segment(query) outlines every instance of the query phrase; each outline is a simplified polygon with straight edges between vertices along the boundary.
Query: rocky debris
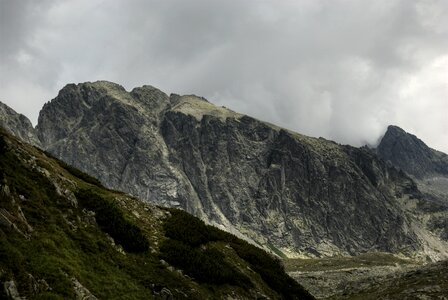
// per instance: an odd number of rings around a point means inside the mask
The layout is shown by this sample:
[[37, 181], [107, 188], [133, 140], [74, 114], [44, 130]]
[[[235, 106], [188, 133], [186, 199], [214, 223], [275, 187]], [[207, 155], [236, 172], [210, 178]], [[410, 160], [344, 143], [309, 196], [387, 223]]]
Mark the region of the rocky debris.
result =
[[85, 225], [86, 226], [92, 226], [96, 225], [95, 212], [91, 211], [88, 210], [84, 208], [82, 211], [83, 213], [82, 221]]
[[0, 225], [2, 225], [17, 232], [18, 233], [26, 239], [29, 240], [31, 236], [29, 233], [25, 233], [21, 230], [19, 228], [15, 223], [16, 217], [15, 217], [9, 212], [5, 209], [4, 208], [0, 208]]
[[75, 294], [76, 300], [96, 300], [98, 299], [74, 277], [71, 278]]
[[28, 289], [33, 295], [37, 295], [40, 293], [51, 290], [51, 288], [48, 284], [44, 279], [40, 279], [36, 280], [32, 274], [28, 273]]
[[329, 298], [350, 293], [355, 294], [360, 291], [367, 290], [373, 285], [380, 283], [387, 279], [396, 278], [407, 270], [411, 270], [417, 267], [413, 265], [405, 266], [395, 265], [397, 266], [376, 266], [349, 268], [322, 271], [302, 272], [291, 272], [288, 274], [299, 282], [314, 296], [319, 299]]
[[17, 287], [13, 279], [10, 281], [6, 281], [3, 285], [4, 291], [8, 299], [17, 300], [24, 300], [27, 298], [21, 297], [17, 289]]
[[175, 299], [171, 291], [167, 288], [159, 285], [153, 284], [152, 287], [153, 295], [155, 299], [166, 300], [173, 300]]
[[405, 270], [397, 273], [393, 276], [385, 277], [384, 280], [372, 281], [368, 289], [359, 289], [356, 285], [348, 286], [345, 295], [335, 299], [350, 299], [354, 296], [363, 299], [389, 299], [393, 300], [410, 299], [439, 299], [444, 300], [448, 299], [448, 274], [446, 271], [448, 267], [448, 261], [442, 261], [430, 264], [409, 270]]
[[289, 272], [290, 276], [301, 282], [317, 299], [347, 300], [354, 299], [392, 299], [445, 299], [448, 291], [448, 274], [446, 270], [448, 261], [442, 261], [426, 265], [417, 264], [408, 260], [397, 260], [395, 262], [386, 256], [382, 262], [381, 256], [376, 259], [372, 256], [367, 256], [362, 259], [356, 258], [335, 258], [336, 264], [329, 259], [317, 259], [310, 263], [299, 265], [298, 270]]
[[28, 118], [23, 115], [16, 112], [12, 109], [6, 105], [0, 102], [0, 127], [2, 127], [24, 141], [33, 145], [40, 147], [41, 145], [36, 132]]
[[110, 236], [111, 235], [106, 234], [107, 238], [116, 251], [124, 255], [126, 255], [126, 253], [121, 245], [115, 243], [114, 239]]
[[33, 232], [34, 230], [30, 224], [28, 222], [20, 206], [17, 207], [18, 212], [17, 216], [19, 220], [20, 221], [25, 225], [26, 229], [29, 234]]
[[160, 298], [164, 300], [172, 300], [174, 299], [173, 295], [169, 289], [165, 288], [163, 288], [160, 293]]

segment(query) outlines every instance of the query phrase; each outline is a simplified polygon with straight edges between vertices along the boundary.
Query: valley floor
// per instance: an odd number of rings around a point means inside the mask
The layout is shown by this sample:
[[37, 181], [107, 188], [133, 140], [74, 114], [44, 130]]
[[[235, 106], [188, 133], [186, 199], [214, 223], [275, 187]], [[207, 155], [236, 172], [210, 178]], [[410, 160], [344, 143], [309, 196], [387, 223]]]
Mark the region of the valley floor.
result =
[[413, 261], [401, 259], [388, 254], [364, 254], [356, 257], [342, 257], [315, 259], [288, 259], [284, 261], [285, 267], [290, 276], [298, 281], [318, 299], [362, 300], [376, 299], [448, 299], [448, 261], [444, 261], [423, 265], [417, 263]]

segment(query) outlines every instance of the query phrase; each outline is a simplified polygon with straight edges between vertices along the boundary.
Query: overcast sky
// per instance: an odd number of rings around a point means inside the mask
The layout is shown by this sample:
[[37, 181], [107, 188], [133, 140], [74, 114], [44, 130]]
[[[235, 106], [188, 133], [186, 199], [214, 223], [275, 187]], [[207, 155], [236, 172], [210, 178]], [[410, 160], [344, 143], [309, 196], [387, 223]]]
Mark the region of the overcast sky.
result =
[[38, 112], [44, 103], [52, 99], [65, 84], [101, 80], [115, 81], [128, 89], [145, 84], [153, 85], [168, 93], [203, 95], [212, 102], [311, 136], [319, 136], [354, 145], [373, 144], [380, 138], [388, 124], [395, 124], [417, 135], [432, 147], [448, 153], [448, 1], [377, 0], [373, 1], [303, 0], [162, 0], [158, 1], [142, 0], [102, 1], [98, 0], [54, 1], [0, 0], [0, 100], [37, 123]]

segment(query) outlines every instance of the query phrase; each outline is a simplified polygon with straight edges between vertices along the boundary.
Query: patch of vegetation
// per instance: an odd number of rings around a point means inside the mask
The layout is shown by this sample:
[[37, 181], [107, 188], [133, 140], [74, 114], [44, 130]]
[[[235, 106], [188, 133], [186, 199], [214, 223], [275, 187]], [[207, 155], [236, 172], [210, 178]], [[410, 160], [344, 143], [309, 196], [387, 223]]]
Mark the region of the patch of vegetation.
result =
[[164, 224], [165, 235], [170, 238], [164, 241], [160, 248], [162, 258], [171, 264], [181, 269], [189, 275], [201, 282], [213, 284], [227, 284], [247, 286], [251, 286], [251, 282], [247, 277], [227, 263], [222, 253], [214, 249], [198, 247], [212, 241], [217, 241], [221, 232], [216, 232], [207, 227], [203, 221], [179, 210], [170, 210], [172, 216]]
[[[163, 258], [173, 265], [182, 269], [192, 276], [198, 276], [196, 272], [207, 272], [214, 267], [212, 262], [205, 259], [201, 255], [201, 248], [205, 246], [210, 242], [222, 242], [230, 245], [241, 259], [245, 260], [255, 272], [259, 273], [265, 283], [285, 299], [314, 299], [305, 289], [285, 273], [283, 266], [279, 260], [260, 249], [226, 232], [222, 231], [215, 227], [211, 226], [181, 210], [173, 209], [169, 209], [171, 217], [166, 220], [164, 224], [165, 234], [169, 239], [165, 240], [161, 246], [164, 254]], [[209, 272], [207, 280], [213, 280], [214, 272]], [[234, 277], [240, 277], [239, 272], [234, 270]], [[215, 255], [214, 258], [220, 265], [220, 258]], [[189, 261], [190, 256], [194, 257]], [[183, 262], [189, 259], [188, 263]], [[190, 268], [193, 266], [196, 270]]]
[[294, 296], [299, 295], [309, 295], [307, 291], [294, 280], [285, 273], [283, 266], [279, 260], [270, 256], [265, 252], [246, 242], [234, 242], [232, 246], [240, 257], [250, 263], [253, 270], [260, 274], [263, 280], [274, 290], [280, 293], [287, 299], [294, 299]]
[[211, 284], [216, 284], [220, 285], [224, 284], [228, 284], [246, 287], [251, 287], [252, 285], [248, 278], [225, 261], [224, 255], [218, 250], [208, 247], [204, 249], [197, 247], [193, 247], [180, 241], [168, 239], [161, 245], [160, 251], [161, 253], [161, 257], [173, 265], [181, 269], [196, 280], [200, 282]]
[[107, 233], [128, 252], [138, 253], [147, 251], [149, 247], [149, 243], [140, 228], [128, 221], [116, 204], [90, 189], [80, 189], [75, 194], [80, 204], [84, 207], [95, 212], [96, 214], [96, 220], [101, 229]]
[[0, 139], [0, 154], [4, 154], [6, 152], [7, 144], [3, 136], [1, 136]]

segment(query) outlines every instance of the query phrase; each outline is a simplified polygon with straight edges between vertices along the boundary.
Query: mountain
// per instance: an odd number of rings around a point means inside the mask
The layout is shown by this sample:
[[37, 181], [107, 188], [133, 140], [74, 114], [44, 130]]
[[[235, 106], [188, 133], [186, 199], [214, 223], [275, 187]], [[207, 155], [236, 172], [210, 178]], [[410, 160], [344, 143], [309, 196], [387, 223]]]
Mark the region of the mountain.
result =
[[30, 145], [17, 140], [0, 128], [0, 298], [13, 299], [236, 299], [314, 299], [311, 295], [285, 273], [279, 261], [262, 250], [214, 227], [208, 226], [198, 219], [180, 210], [161, 208], [144, 202], [123, 193], [106, 189], [97, 180]]
[[429, 147], [422, 141], [415, 136], [407, 132], [396, 126], [389, 126], [384, 136], [376, 149], [378, 156], [390, 163], [396, 167], [401, 169], [414, 178], [420, 190], [424, 192], [428, 198], [444, 203], [448, 206], [448, 155], [439, 151], [433, 149]]
[[37, 146], [40, 146], [40, 142], [37, 136], [37, 131], [33, 128], [32, 124], [27, 117], [14, 111], [14, 110], [9, 107], [1, 102], [0, 103], [0, 127], [4, 128], [10, 132], [24, 141]]
[[406, 209], [419, 219], [424, 226], [444, 240], [448, 240], [448, 155], [429, 147], [422, 141], [413, 135], [396, 126], [389, 126], [384, 136], [376, 149], [378, 156], [386, 161], [390, 164], [402, 170], [412, 177], [422, 193], [422, 197], [429, 201], [416, 203], [413, 205], [407, 205]]
[[430, 148], [422, 141], [413, 135], [396, 126], [389, 126], [386, 132], [376, 150], [380, 157], [409, 174], [419, 179], [435, 176], [441, 176], [448, 177], [448, 155]]
[[209, 223], [231, 232], [279, 255], [292, 257], [311, 256], [355, 255], [360, 253], [381, 251], [434, 260], [448, 257], [448, 248], [443, 236], [440, 222], [430, 225], [421, 220], [417, 212], [407, 207], [417, 204], [439, 211], [419, 190], [413, 179], [379, 158], [368, 149], [340, 145], [328, 140], [301, 135], [212, 104], [202, 97], [169, 95], [151, 86], [136, 88], [129, 92], [119, 85], [103, 81], [93, 83], [69, 84], [60, 91], [57, 97], [43, 107], [36, 130], [43, 148], [64, 161], [99, 179], [105, 186], [127, 192], [153, 204], [182, 208]]

